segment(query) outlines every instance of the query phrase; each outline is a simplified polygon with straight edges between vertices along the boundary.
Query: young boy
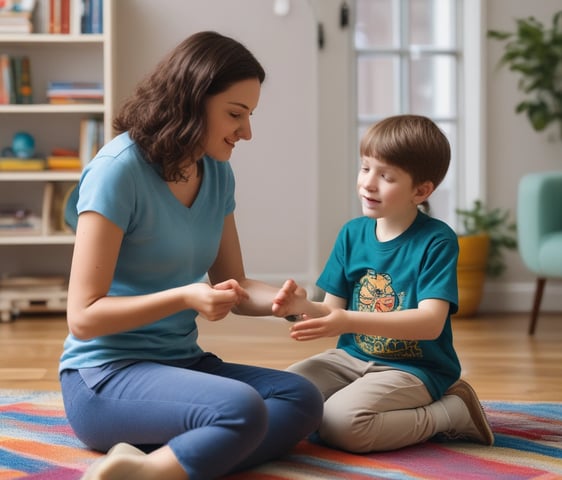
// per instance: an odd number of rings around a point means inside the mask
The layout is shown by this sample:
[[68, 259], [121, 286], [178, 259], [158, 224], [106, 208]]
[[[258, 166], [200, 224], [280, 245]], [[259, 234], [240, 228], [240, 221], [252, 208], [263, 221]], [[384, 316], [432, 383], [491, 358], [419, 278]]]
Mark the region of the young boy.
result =
[[340, 231], [330, 257], [317, 283], [326, 293], [323, 303], [307, 301], [294, 281], [287, 281], [274, 300], [273, 314], [299, 320], [291, 327], [291, 336], [300, 342], [324, 337], [339, 336], [337, 347], [292, 365], [289, 369], [307, 378], [319, 388], [325, 399], [323, 421], [318, 433], [323, 441], [335, 447], [356, 453], [396, 449], [424, 441], [436, 435], [492, 445], [494, 437], [476, 394], [466, 382], [459, 380], [460, 364], [453, 345], [450, 315], [458, 310], [456, 271], [458, 247], [456, 234], [443, 222], [424, 214], [420, 209], [445, 176], [450, 162], [450, 146], [445, 136], [431, 120], [422, 116], [400, 115], [383, 120], [369, 128], [360, 144], [361, 165], [356, 184], [364, 216], [350, 221]]

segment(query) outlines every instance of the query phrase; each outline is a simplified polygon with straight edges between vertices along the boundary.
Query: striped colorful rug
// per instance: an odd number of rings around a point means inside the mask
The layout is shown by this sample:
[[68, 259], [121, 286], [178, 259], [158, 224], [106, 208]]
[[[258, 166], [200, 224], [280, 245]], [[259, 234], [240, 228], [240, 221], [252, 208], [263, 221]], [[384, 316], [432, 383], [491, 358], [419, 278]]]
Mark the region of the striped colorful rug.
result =
[[[483, 402], [496, 436], [495, 447], [485, 447], [468, 443], [440, 443], [432, 442], [392, 452], [364, 455], [353, 455], [327, 448], [304, 440], [286, 457], [247, 472], [229, 476], [228, 480], [307, 480], [332, 479], [361, 480], [365, 479], [436, 480], [470, 480], [483, 479], [506, 480], [553, 480], [562, 478], [562, 403], [523, 403]], [[65, 418], [60, 394], [56, 392], [35, 392], [0, 390], [0, 480], [26, 479], [57, 480], [78, 480], [84, 470], [100, 455], [87, 450], [74, 436]]]

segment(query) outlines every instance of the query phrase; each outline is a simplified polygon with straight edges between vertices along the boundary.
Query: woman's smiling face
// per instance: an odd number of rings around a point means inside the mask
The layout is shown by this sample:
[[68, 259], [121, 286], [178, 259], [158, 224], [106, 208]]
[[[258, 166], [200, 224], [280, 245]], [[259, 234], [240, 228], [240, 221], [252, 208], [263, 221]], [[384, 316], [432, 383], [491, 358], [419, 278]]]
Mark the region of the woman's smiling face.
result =
[[245, 80], [235, 83], [226, 90], [208, 98], [206, 105], [206, 113], [207, 129], [206, 138], [203, 146], [204, 153], [218, 161], [229, 161], [236, 142], [241, 139], [250, 140], [252, 136], [250, 118], [259, 101], [261, 85], [257, 78]]

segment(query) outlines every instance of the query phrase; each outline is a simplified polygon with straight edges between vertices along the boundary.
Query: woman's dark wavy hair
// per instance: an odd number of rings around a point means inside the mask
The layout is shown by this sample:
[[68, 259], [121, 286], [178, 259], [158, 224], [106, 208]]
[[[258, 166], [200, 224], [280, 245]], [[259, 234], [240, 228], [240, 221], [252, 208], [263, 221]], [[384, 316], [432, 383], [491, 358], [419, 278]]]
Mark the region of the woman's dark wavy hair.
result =
[[205, 100], [209, 97], [223, 92], [236, 82], [256, 78], [263, 84], [265, 77], [264, 69], [248, 49], [235, 40], [211, 31], [204, 31], [192, 35], [179, 44], [156, 66], [154, 70], [137, 85], [133, 93], [126, 101], [113, 121], [113, 127], [117, 133], [127, 132], [142, 150], [149, 162], [160, 165], [163, 178], [168, 181], [178, 181], [184, 179], [182, 171], [186, 166], [185, 161], [194, 162], [199, 159], [190, 157], [200, 149], [205, 139], [206, 129]]

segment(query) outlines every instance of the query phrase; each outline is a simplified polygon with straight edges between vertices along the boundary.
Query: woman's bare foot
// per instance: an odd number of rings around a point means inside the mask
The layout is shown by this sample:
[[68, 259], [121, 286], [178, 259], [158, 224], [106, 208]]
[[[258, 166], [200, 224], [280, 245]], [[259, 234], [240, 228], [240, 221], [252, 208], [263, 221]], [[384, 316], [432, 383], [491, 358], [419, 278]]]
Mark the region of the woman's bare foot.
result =
[[95, 462], [85, 473], [81, 480], [100, 480], [118, 478], [122, 477], [108, 476], [113, 471], [116, 461], [121, 464], [120, 460], [128, 459], [146, 456], [145, 453], [133, 446], [126, 443], [119, 443], [110, 449], [106, 455]]
[[165, 446], [148, 455], [135, 447], [125, 443], [120, 443], [115, 446], [102, 458], [97, 461], [90, 467], [81, 480], [160, 480], [164, 478], [171, 480], [188, 480], [188, 476], [181, 466], [170, 448]]

